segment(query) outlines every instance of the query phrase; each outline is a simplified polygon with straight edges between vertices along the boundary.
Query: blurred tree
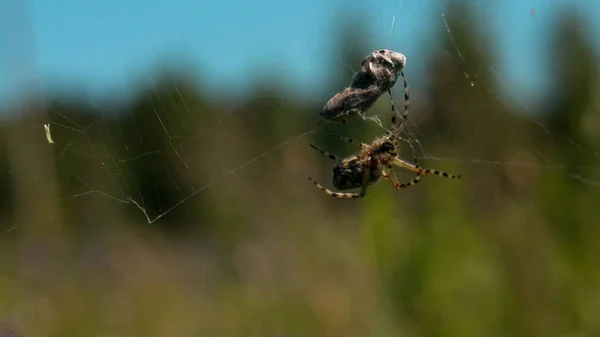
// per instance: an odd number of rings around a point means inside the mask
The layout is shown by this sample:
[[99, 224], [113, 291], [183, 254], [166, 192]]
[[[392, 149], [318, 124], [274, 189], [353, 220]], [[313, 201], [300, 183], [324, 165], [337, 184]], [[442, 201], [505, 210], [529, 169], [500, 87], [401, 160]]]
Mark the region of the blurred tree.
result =
[[[204, 185], [207, 176], [211, 177], [211, 166], [205, 164], [211, 160], [199, 150], [209, 144], [211, 131], [219, 121], [207, 107], [192, 81], [177, 71], [168, 70], [152, 77], [151, 87], [140, 93], [130, 109], [124, 113], [120, 120], [112, 125], [119, 130], [112, 130], [123, 139], [119, 153], [122, 170], [129, 176], [124, 179], [128, 186], [125, 193], [143, 208], [151, 220], [162, 214], [167, 213], [157, 224], [174, 233], [194, 227], [201, 227], [206, 209], [202, 207], [175, 207]], [[141, 211], [134, 207], [133, 212]]]
[[[550, 132], [539, 139], [552, 162], [565, 163], [561, 170], [549, 170], [543, 177], [539, 191], [542, 213], [549, 224], [562, 256], [567, 259], [569, 268], [573, 273], [573, 286], [566, 286], [562, 299], [563, 317], [571, 329], [581, 331], [588, 331], [591, 322], [597, 329], [600, 321], [586, 319], [580, 312], [581, 302], [577, 300], [577, 289], [588, 289], [597, 285], [600, 280], [600, 275], [597, 271], [597, 262], [600, 257], [600, 252], [596, 241], [600, 233], [598, 208], [599, 190], [585, 180], [597, 177], [599, 154], [594, 150], [590, 130], [594, 130], [594, 125], [588, 125], [598, 119], [597, 101], [600, 71], [593, 48], [592, 38], [585, 28], [585, 20], [576, 10], [566, 6], [556, 24], [548, 54], [552, 54], [549, 72], [554, 74], [554, 90], [548, 93], [546, 101], [544, 124], [549, 126]], [[597, 303], [599, 297], [590, 295], [584, 298], [585, 303]]]
[[17, 266], [17, 278], [28, 296], [35, 296], [48, 290], [48, 282], [56, 278], [60, 272], [59, 260], [64, 251], [65, 229], [60, 205], [58, 201], [59, 183], [56, 178], [55, 158], [44, 134], [43, 124], [48, 122], [48, 113], [40, 88], [39, 77], [36, 66], [32, 18], [27, 2], [19, 1], [9, 2], [9, 14], [3, 21], [10, 22], [11, 29], [4, 34], [5, 39], [3, 58], [6, 64], [3, 80], [13, 88], [19, 89], [21, 94], [9, 115], [13, 117], [6, 123], [6, 151], [8, 159], [14, 210], [13, 226], [18, 237], [17, 248], [13, 259], [9, 259], [10, 267]]
[[[454, 157], [458, 154], [467, 161], [472, 159], [509, 162], [517, 151], [536, 151], [525, 147], [531, 126], [517, 117], [518, 111], [512, 111], [498, 95], [497, 79], [493, 71], [495, 64], [494, 53], [484, 41], [489, 34], [484, 22], [477, 21], [468, 1], [453, 1], [445, 11], [445, 21], [440, 21], [441, 45], [430, 60], [431, 65], [425, 68], [429, 70], [426, 76], [428, 80], [427, 111], [419, 129], [424, 132], [425, 149], [435, 156]], [[515, 185], [507, 177], [508, 170], [502, 166], [464, 165], [460, 168], [469, 179], [461, 182], [468, 185], [471, 200], [475, 206], [472, 210], [485, 218], [498, 212], [504, 192], [515, 191]]]
[[541, 191], [545, 200], [545, 208], [558, 237], [568, 246], [568, 251], [575, 253], [573, 263], [582, 258], [582, 243], [592, 234], [585, 229], [586, 223], [592, 225], [585, 217], [585, 213], [580, 212], [582, 193], [589, 188], [589, 184], [574, 178], [579, 177], [585, 178], [597, 168], [598, 158], [584, 132], [585, 124], [591, 114], [599, 113], [592, 108], [599, 89], [598, 80], [600, 73], [589, 37], [584, 31], [582, 18], [575, 10], [564, 12], [558, 23], [551, 48], [553, 52], [552, 72], [556, 74], [554, 90], [547, 100], [547, 123], [551, 130], [553, 142], [549, 143], [548, 153], [555, 153], [553, 160], [565, 163], [565, 174], [560, 177], [554, 174], [544, 185], [549, 186]]
[[0, 233], [5, 233], [15, 228], [13, 222], [14, 220], [14, 197], [11, 185], [12, 174], [11, 173], [9, 159], [7, 155], [7, 133], [4, 126], [0, 130], [0, 168], [3, 168], [3, 173], [0, 177]]
[[[444, 299], [436, 287], [438, 278], [448, 278], [447, 290], [452, 288], [451, 278], [443, 274], [461, 265], [457, 260], [469, 251], [480, 249], [480, 255], [488, 248], [466, 245], [454, 248], [462, 240], [470, 241], [473, 237], [488, 238], [509, 256], [513, 255], [512, 235], [518, 234], [510, 228], [503, 227], [504, 222], [492, 220], [504, 214], [508, 195], [520, 190], [508, 179], [508, 171], [505, 166], [461, 165], [459, 169], [446, 165], [438, 168], [462, 174], [464, 178], [455, 185], [440, 186], [441, 182], [419, 187], [427, 194], [417, 204], [420, 227], [413, 232], [412, 247], [407, 264], [399, 263], [390, 271], [389, 286], [397, 312], [416, 324], [414, 328], [424, 335], [447, 335], [447, 331], [464, 330], [463, 324], [436, 313], [445, 305], [454, 306], [454, 316], [478, 314], [479, 320], [470, 326], [470, 331], [483, 333], [491, 324], [498, 324], [497, 317], [504, 310], [506, 325], [534, 333], [533, 324], [521, 319], [528, 311], [515, 310], [513, 303], [492, 302], [498, 299], [495, 291], [485, 287], [479, 288], [481, 295], [467, 304]], [[451, 1], [443, 12], [445, 16], [438, 31], [441, 35], [432, 41], [441, 41], [441, 45], [432, 52], [427, 69], [428, 94], [424, 111], [410, 111], [411, 116], [424, 116], [419, 124], [419, 139], [427, 155], [464, 158], [464, 162], [473, 159], [509, 162], [516, 151], [533, 151], [524, 147], [531, 126], [520, 119], [500, 100], [496, 98], [498, 89], [493, 71], [494, 59], [483, 38], [487, 28], [484, 22], [476, 21], [470, 1]], [[504, 262], [507, 269], [520, 270], [522, 263], [507, 258]], [[461, 212], [461, 189], [470, 200], [464, 203], [465, 209]], [[428, 167], [432, 163], [448, 163], [448, 161], [425, 161], [421, 164]], [[524, 280], [519, 276], [508, 273], [517, 283]], [[517, 307], [521, 304], [516, 294]], [[518, 291], [531, 291], [523, 288]]]
[[599, 92], [598, 81], [600, 70], [597, 65], [592, 40], [584, 26], [585, 21], [575, 9], [567, 9], [559, 18], [558, 23], [555, 27], [551, 47], [552, 59], [550, 72], [555, 75], [553, 93], [549, 97], [547, 108], [547, 123], [555, 136], [553, 146], [559, 156], [564, 158], [568, 172], [585, 176], [586, 172], [580, 172], [582, 166], [590, 167], [597, 163], [598, 155], [594, 155], [593, 147], [584, 131], [586, 121], [591, 120], [589, 114], [598, 114], [597, 110], [591, 109], [596, 102], [595, 98]]
[[[64, 221], [61, 206], [59, 202], [59, 183], [56, 177], [56, 163], [51, 146], [45, 138], [43, 124], [48, 122], [46, 107], [38, 97], [30, 97], [19, 104], [18, 108], [13, 111], [15, 117], [8, 123], [6, 148], [8, 156], [11, 185], [14, 209], [12, 223], [18, 236], [18, 248], [15, 254], [17, 258], [8, 260], [17, 267], [18, 278], [24, 285], [31, 286], [29, 295], [34, 296], [48, 290], [45, 286], [49, 280], [55, 279], [60, 274], [59, 261], [65, 251], [63, 244], [68, 234], [67, 227]], [[8, 269], [8, 265], [3, 265]]]
[[[56, 164], [56, 176], [58, 180], [58, 198], [64, 208], [64, 223], [70, 234], [92, 235], [98, 229], [102, 227], [110, 227], [112, 221], [108, 220], [105, 216], [113, 220], [118, 217], [116, 209], [110, 206], [115, 204], [115, 199], [126, 200], [122, 190], [122, 183], [119, 179], [120, 175], [117, 158], [113, 157], [115, 149], [119, 147], [119, 140], [109, 133], [111, 128], [109, 124], [114, 116], [85, 100], [80, 99], [82, 94], [71, 89], [66, 97], [56, 94], [47, 101], [47, 118], [53, 143], [49, 147]], [[104, 216], [90, 216], [90, 211], [98, 212]], [[44, 126], [36, 125], [37, 131]], [[113, 200], [105, 203], [109, 199]], [[115, 214], [115, 218], [110, 217]]]

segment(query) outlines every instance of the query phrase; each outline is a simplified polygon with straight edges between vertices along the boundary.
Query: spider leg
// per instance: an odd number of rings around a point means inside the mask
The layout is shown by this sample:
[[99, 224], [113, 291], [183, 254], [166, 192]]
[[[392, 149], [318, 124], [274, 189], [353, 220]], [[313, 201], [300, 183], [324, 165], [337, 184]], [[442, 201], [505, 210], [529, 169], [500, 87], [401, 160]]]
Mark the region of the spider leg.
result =
[[393, 185], [396, 189], [400, 189], [409, 188], [407, 187], [413, 186], [419, 183], [421, 174], [417, 173], [417, 174], [414, 179], [406, 183], [400, 183], [393, 173], [390, 175], [390, 179]]
[[330, 134], [328, 133], [324, 135], [326, 135], [333, 138], [338, 139], [338, 140], [353, 144], [358, 144], [362, 146], [368, 145], [367, 144], [357, 141], [352, 138], [347, 137], [335, 134]]
[[420, 180], [421, 173], [417, 173], [416, 177], [412, 180], [410, 182], [404, 183], [399, 183], [399, 182], [393, 171], [392, 165], [388, 165], [387, 168], [382, 168], [380, 165], [380, 170], [382, 174], [382, 180], [386, 180], [390, 179], [393, 185], [396, 189], [403, 189], [412, 186], [416, 185]]
[[325, 156], [333, 160], [339, 161], [339, 158], [334, 154], [327, 151], [321, 149], [312, 144], [309, 145], [314, 149], [318, 151]]
[[[399, 114], [397, 109], [395, 105], [395, 104], [391, 90], [390, 88], [387, 92], [390, 100], [391, 109], [394, 114], [394, 115]], [[396, 121], [394, 117], [392, 119], [392, 124], [395, 125]]]
[[379, 126], [382, 128], [384, 128], [382, 123], [378, 116], [376, 115], [370, 116], [366, 116], [364, 113], [360, 112], [359, 113], [359, 117], [360, 115], [363, 119], [364, 120], [369, 120], [374, 122]]
[[401, 127], [408, 124], [408, 113], [410, 104], [409, 103], [409, 89], [406, 78], [403, 71], [400, 73], [403, 80], [404, 88], [404, 112], [402, 116], [402, 122], [398, 125], [397, 122], [396, 115], [400, 115], [396, 108], [392, 96], [391, 89], [388, 90], [388, 94], [390, 98], [391, 106], [394, 113], [392, 120], [392, 130], [397, 131], [396, 134], [400, 131]]
[[307, 178], [318, 188], [326, 193], [326, 194], [331, 196], [335, 198], [341, 198], [339, 199], [348, 198], [361, 198], [365, 196], [366, 192], [366, 188], [362, 188], [360, 193], [348, 193], [336, 192], [331, 190], [320, 184], [314, 180], [310, 177]]
[[[394, 158], [393, 164], [406, 169], [416, 172], [421, 175], [436, 175], [448, 178], [455, 179], [459, 179], [462, 177], [459, 175], [453, 175], [446, 172], [433, 169], [424, 169], [418, 166], [418, 164], [413, 164], [407, 162], [398, 158]], [[416, 158], [414, 162], [416, 163]]]

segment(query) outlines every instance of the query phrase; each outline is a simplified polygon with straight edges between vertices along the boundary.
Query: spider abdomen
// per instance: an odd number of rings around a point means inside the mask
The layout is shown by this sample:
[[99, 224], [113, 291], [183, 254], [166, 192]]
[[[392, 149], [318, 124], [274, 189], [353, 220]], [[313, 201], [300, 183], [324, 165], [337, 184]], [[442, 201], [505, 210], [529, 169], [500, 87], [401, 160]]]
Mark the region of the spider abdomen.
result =
[[348, 190], [362, 187], [365, 174], [365, 170], [368, 170], [368, 180], [367, 185], [371, 185], [381, 179], [381, 172], [377, 169], [369, 165], [360, 162], [357, 157], [353, 157], [353, 158], [345, 160], [335, 165], [333, 169], [333, 179], [332, 183], [335, 188], [339, 190]]

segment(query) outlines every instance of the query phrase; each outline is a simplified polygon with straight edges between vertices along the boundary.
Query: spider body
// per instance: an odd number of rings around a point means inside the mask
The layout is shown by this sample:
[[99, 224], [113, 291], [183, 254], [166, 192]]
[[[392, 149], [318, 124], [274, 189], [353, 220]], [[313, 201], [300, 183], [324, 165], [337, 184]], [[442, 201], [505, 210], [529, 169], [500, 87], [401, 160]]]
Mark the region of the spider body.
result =
[[395, 84], [400, 74], [404, 78], [402, 71], [406, 63], [406, 57], [400, 53], [385, 49], [380, 49], [373, 52], [363, 59], [361, 69], [355, 74], [349, 87], [346, 88], [332, 97], [324, 106], [320, 114], [322, 118], [334, 122], [343, 122], [356, 116], [360, 116], [364, 119], [369, 119], [374, 120], [381, 125], [377, 116], [369, 117], [365, 117], [365, 112], [372, 107], [383, 93], [388, 92], [392, 105], [392, 109], [395, 111], [391, 94], [391, 89]]
[[332, 182], [334, 187], [339, 190], [348, 190], [362, 187], [365, 174], [365, 171], [368, 170], [368, 179], [367, 184], [371, 185], [380, 180], [382, 175], [379, 171], [370, 169], [372, 166], [371, 160], [367, 161], [361, 160], [360, 156], [352, 156], [345, 159], [341, 162], [335, 165], [333, 169], [333, 177]]
[[[327, 194], [336, 198], [359, 198], [364, 197], [368, 186], [372, 185], [382, 179], [391, 181], [393, 185], [396, 189], [401, 189], [415, 185], [420, 181], [420, 175], [436, 175], [453, 179], [458, 179], [462, 177], [445, 172], [431, 169], [426, 169], [419, 167], [415, 158], [414, 164], [405, 161], [397, 157], [400, 149], [399, 138], [392, 132], [386, 136], [380, 137], [374, 140], [372, 144], [361, 144], [362, 149], [359, 154], [348, 157], [338, 162], [333, 168], [333, 186], [340, 191], [359, 188], [361, 189], [359, 193], [349, 193], [335, 192], [328, 189], [315, 181], [309, 177], [310, 181]], [[416, 172], [416, 177], [408, 183], [400, 183], [395, 176], [393, 169], [394, 165], [400, 167]], [[328, 152], [311, 145], [315, 149], [332, 159], [337, 160], [337, 156]], [[345, 138], [343, 137], [333, 135], [338, 138]]]
[[384, 177], [382, 169], [377, 169], [382, 165], [386, 166], [398, 155], [398, 148], [384, 137], [380, 137], [374, 141], [372, 145], [362, 144], [362, 148], [360, 153], [346, 158], [334, 166], [333, 171], [333, 186], [339, 190], [348, 190], [362, 187], [364, 176], [368, 176], [367, 184], [372, 185]]

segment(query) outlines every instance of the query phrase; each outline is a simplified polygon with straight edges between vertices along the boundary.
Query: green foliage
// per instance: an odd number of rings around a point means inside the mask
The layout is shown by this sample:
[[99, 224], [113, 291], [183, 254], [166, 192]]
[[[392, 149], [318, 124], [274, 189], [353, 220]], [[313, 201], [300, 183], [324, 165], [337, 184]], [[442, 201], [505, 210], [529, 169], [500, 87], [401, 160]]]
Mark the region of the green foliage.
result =
[[[5, 179], [0, 221], [0, 325], [10, 321], [26, 336], [424, 336], [591, 336], [600, 334], [600, 246], [596, 241], [600, 237], [599, 188], [588, 182], [598, 180], [597, 140], [585, 122], [594, 119], [599, 74], [595, 58], [576, 17], [564, 13], [554, 33], [553, 64], [578, 65], [548, 69], [556, 75], [556, 90], [549, 93], [539, 120], [549, 131], [496, 99], [494, 78], [489, 72], [494, 52], [477, 32], [483, 32], [465, 4], [455, 4], [445, 13], [452, 35], [439, 26], [440, 53], [433, 52], [424, 79], [425, 91], [418, 94], [427, 104], [414, 104], [409, 117], [418, 125], [417, 136], [431, 156], [463, 158], [459, 161], [424, 159], [420, 165], [464, 175], [458, 182], [428, 175], [415, 187], [398, 191], [385, 181], [372, 187], [363, 200], [336, 200], [323, 194], [305, 179], [310, 175], [330, 187], [332, 162], [309, 148], [309, 142], [342, 156], [358, 151], [356, 147], [316, 134], [298, 137], [314, 127], [319, 108], [298, 100], [278, 84], [280, 76], [261, 77], [250, 101], [216, 109], [188, 77], [162, 74], [128, 106], [108, 114], [82, 102], [51, 102], [44, 117], [52, 121], [55, 145], [46, 144], [41, 125], [49, 121], [28, 119], [4, 126], [1, 158], [11, 170]], [[331, 60], [332, 77], [331, 95], [349, 82], [351, 74], [342, 64], [357, 65], [371, 48], [354, 23], [341, 31], [340, 55]], [[381, 130], [361, 121], [327, 129], [368, 143]], [[390, 113], [386, 97], [373, 108], [384, 122]], [[493, 159], [503, 164], [470, 163], [469, 159]], [[176, 207], [154, 223], [146, 222], [172, 208]], [[398, 171], [400, 179], [412, 178], [411, 173]], [[476, 82], [463, 73], [478, 74]], [[132, 199], [148, 213], [143, 215]]]

